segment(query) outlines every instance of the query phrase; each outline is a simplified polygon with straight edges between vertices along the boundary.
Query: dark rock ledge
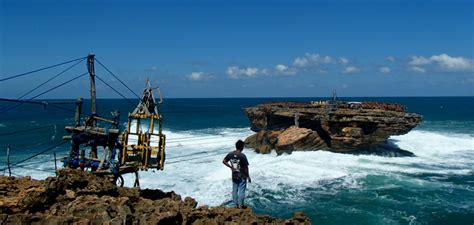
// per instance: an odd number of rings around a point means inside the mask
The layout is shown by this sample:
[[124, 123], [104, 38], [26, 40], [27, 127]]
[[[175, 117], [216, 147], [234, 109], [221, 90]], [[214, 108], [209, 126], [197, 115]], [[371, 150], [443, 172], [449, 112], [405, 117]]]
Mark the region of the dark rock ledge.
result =
[[11, 177], [0, 177], [0, 224], [204, 224], [311, 224], [310, 219], [301, 213], [295, 213], [293, 218], [286, 220], [279, 219], [264, 215], [255, 215], [251, 209], [237, 209], [221, 207], [210, 208], [206, 207], [196, 207], [197, 203], [192, 197], [181, 198], [181, 196], [173, 192], [164, 192], [159, 190], [123, 188], [117, 187], [107, 180], [99, 178], [89, 173], [77, 170], [65, 169], [59, 171], [58, 177], [50, 177], [43, 181], [33, 180], [28, 177], [19, 178]]

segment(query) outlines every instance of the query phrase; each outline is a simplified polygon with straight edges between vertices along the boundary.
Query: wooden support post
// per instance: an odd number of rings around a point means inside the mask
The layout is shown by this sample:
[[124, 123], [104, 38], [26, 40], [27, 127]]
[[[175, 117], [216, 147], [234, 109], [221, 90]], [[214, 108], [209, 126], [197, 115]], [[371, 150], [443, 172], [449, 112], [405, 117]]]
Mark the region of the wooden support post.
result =
[[55, 171], [56, 177], [58, 175], [57, 166], [56, 152], [53, 152], [54, 157], [54, 161]]
[[11, 176], [11, 172], [10, 161], [10, 145], [7, 145], [7, 164], [9, 175], [10, 176]]
[[[90, 80], [90, 88], [91, 102], [92, 126], [92, 127], [96, 127], [97, 123], [96, 119], [92, 117], [94, 117], [97, 113], [96, 104], [96, 97], [95, 76], [95, 72], [94, 63], [95, 55], [93, 54], [89, 54], [87, 59], [88, 65], [88, 69]], [[91, 146], [91, 157], [93, 158], [97, 158], [97, 147], [95, 146]]]
[[296, 127], [299, 127], [299, 113], [295, 113], [294, 116], [294, 122]]
[[81, 113], [82, 109], [83, 99], [81, 96], [79, 99], [78, 97], [76, 104], [75, 121], [75, 125], [76, 127], [80, 126], [81, 120]]
[[97, 111], [96, 106], [96, 95], [95, 80], [95, 76], [94, 61], [95, 55], [93, 54], [89, 54], [87, 59], [89, 76], [90, 78], [90, 86], [91, 104], [91, 111], [92, 115], [96, 115]]
[[139, 188], [140, 187], [139, 180], [139, 175], [138, 171], [135, 171], [135, 180], [134, 187], [138, 187]]

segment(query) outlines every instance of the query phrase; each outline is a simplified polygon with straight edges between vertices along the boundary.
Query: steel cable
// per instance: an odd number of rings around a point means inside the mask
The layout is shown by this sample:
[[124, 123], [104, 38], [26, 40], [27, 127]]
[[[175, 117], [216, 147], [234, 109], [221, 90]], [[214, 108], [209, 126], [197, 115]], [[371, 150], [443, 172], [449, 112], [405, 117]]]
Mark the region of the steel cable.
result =
[[[44, 150], [26, 158], [19, 161], [15, 163], [10, 165], [10, 168], [16, 166], [33, 158], [45, 153], [54, 149], [59, 146], [64, 144], [68, 142], [69, 141], [63, 141], [59, 143]], [[5, 168], [1, 170], [2, 171], [6, 170], [5, 169]]]
[[[89, 73], [87, 72], [86, 72], [69, 80], [62, 83], [56, 86], [38, 94], [33, 97], [27, 100], [29, 101], [33, 100], [39, 97], [44, 94], [48, 93], [54, 90], [71, 82]], [[6, 109], [2, 111], [0, 111], [0, 114], [4, 113], [20, 106], [24, 103], [22, 102], [20, 102], [20, 104], [15, 105]]]
[[[36, 90], [44, 85], [49, 82], [53, 80], [71, 69], [77, 65], [85, 60], [85, 58], [77, 62], [65, 69], [59, 73], [50, 78], [39, 85], [30, 90], [22, 95], [16, 99], [18, 101], [22, 99], [22, 98]], [[2, 108], [0, 111], [4, 111], [3, 110], [8, 107], [4, 107], [6, 108]]]
[[113, 76], [124, 86], [131, 92], [139, 99], [141, 98], [130, 88], [122, 81], [112, 72], [103, 64], [97, 59], [97, 56], [95, 59], [99, 64], [100, 65]]
[[97, 75], [95, 75], [96, 78], [110, 88], [119, 95], [130, 103], [131, 105], [136, 106], [136, 103], [134, 103], [129, 99], [127, 98], [122, 94], [106, 82]]
[[8, 80], [19, 77], [23, 76], [37, 72], [48, 69], [73, 62], [87, 58], [88, 57], [83, 57], [76, 59], [61, 63], [50, 66], [49, 66], [24, 73], [0, 79], [0, 82]]
[[3, 133], [0, 133], [0, 137], [2, 136], [15, 135], [13, 134], [26, 133], [32, 131], [34, 131], [47, 128], [53, 127], [56, 125], [47, 125], [49, 126], [45, 126], [39, 127], [31, 128], [23, 130], [16, 131]]

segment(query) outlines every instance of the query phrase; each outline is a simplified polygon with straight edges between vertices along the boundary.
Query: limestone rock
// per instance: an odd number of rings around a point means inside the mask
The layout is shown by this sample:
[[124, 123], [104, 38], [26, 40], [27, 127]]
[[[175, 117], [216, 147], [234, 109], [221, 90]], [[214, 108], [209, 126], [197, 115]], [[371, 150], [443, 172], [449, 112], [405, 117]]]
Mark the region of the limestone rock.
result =
[[[323, 150], [338, 152], [356, 152], [361, 150], [374, 149], [385, 144], [390, 135], [401, 135], [407, 133], [422, 121], [422, 115], [406, 112], [404, 106], [396, 104], [369, 102], [356, 103], [346, 102], [319, 102], [315, 103], [289, 102], [276, 102], [263, 104], [245, 109], [251, 123], [251, 129], [257, 133], [246, 139], [246, 146], [254, 149], [259, 153], [268, 153], [275, 149], [279, 155], [283, 152], [300, 151]], [[296, 119], [299, 123], [295, 126]]]
[[164, 192], [160, 190], [129, 188], [117, 188], [107, 179], [83, 171], [70, 169], [59, 170], [58, 177], [50, 177], [43, 181], [30, 180], [30, 178], [0, 177], [0, 221], [4, 224], [184, 224], [296, 224], [311, 224], [311, 220], [303, 214], [298, 213], [292, 218], [285, 220], [277, 219], [267, 216], [254, 214], [251, 209], [236, 209], [219, 207], [215, 208], [203, 207], [196, 208], [197, 203], [192, 197], [187, 197], [182, 200], [181, 196], [173, 192]]

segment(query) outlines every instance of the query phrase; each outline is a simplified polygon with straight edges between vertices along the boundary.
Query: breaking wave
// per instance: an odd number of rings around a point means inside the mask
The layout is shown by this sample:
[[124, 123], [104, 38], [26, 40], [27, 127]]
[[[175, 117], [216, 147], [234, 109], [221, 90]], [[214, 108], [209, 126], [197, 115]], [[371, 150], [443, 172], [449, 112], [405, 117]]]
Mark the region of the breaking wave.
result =
[[[258, 154], [248, 149], [244, 151], [250, 161], [250, 172], [253, 182], [247, 186], [247, 203], [258, 213], [270, 214], [280, 217], [289, 217], [291, 211], [304, 210], [312, 217], [323, 223], [335, 224], [344, 223], [344, 219], [338, 220], [342, 214], [363, 218], [378, 218], [382, 221], [395, 224], [414, 221], [412, 224], [432, 218], [430, 209], [443, 214], [450, 212], [459, 213], [459, 215], [474, 215], [474, 194], [473, 182], [474, 176], [474, 140], [471, 134], [445, 133], [422, 130], [415, 130], [405, 135], [392, 137], [390, 141], [403, 149], [413, 152], [417, 157], [387, 157], [372, 155], [339, 154], [325, 151], [295, 152], [278, 156], [274, 152], [266, 155]], [[221, 128], [186, 131], [165, 131], [167, 138], [167, 159], [164, 171], [143, 171], [139, 172], [141, 188], [157, 188], [167, 191], [174, 191], [183, 196], [192, 196], [202, 205], [216, 206], [221, 205], [230, 205], [231, 173], [221, 162], [226, 153], [233, 150], [235, 141], [244, 138], [254, 133], [247, 128]], [[53, 155], [40, 155], [27, 165], [13, 169], [14, 175], [31, 176], [37, 180], [54, 175], [54, 164], [51, 160]], [[134, 174], [128, 174], [124, 176], [126, 186], [133, 186]], [[62, 166], [59, 158], [67, 153], [67, 145], [58, 156], [58, 168]], [[362, 210], [349, 205], [361, 204]], [[423, 210], [428, 205], [429, 209]]]
[[[470, 135], [452, 134], [445, 134], [423, 131], [413, 131], [405, 135], [393, 137], [392, 141], [402, 148], [415, 153], [417, 157], [385, 157], [370, 155], [358, 155], [331, 153], [326, 151], [304, 152], [295, 152], [278, 156], [274, 153], [267, 155], [257, 154], [250, 150], [244, 151], [250, 161], [250, 169], [253, 182], [248, 188], [249, 192], [261, 193], [262, 190], [278, 192], [284, 189], [293, 194], [286, 196], [287, 200], [293, 201], [304, 198], [303, 190], [325, 185], [329, 182], [337, 182], [335, 189], [359, 188], [364, 179], [368, 176], [389, 176], [401, 182], [389, 185], [429, 186], [429, 181], [416, 178], [405, 180], [407, 175], [431, 174], [438, 175], [465, 175], [473, 172], [474, 164], [474, 140]], [[251, 134], [248, 128], [243, 129], [222, 129], [209, 132], [168, 132], [167, 164], [164, 171], [155, 172], [140, 172], [141, 186], [145, 188], [160, 188], [168, 191], [172, 190], [183, 195], [196, 197], [199, 203], [213, 206], [222, 204], [230, 200], [229, 191], [231, 186], [230, 179], [230, 173], [221, 163], [225, 154], [233, 149], [233, 145], [237, 139], [242, 139]], [[125, 179], [128, 186], [133, 185], [133, 175], [127, 175]]]

